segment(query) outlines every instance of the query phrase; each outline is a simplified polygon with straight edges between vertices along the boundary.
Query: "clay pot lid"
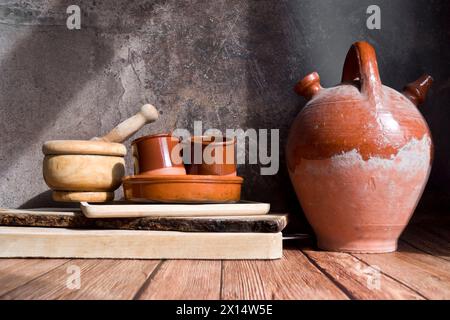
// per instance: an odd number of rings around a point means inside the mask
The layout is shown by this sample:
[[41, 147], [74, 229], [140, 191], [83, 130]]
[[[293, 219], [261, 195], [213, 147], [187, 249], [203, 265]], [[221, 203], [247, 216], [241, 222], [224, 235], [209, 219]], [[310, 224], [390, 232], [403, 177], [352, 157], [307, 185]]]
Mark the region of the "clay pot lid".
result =
[[118, 156], [122, 157], [126, 155], [126, 149], [125, 145], [118, 143], [99, 141], [77, 140], [52, 140], [44, 143], [42, 150], [45, 155], [95, 155]]
[[142, 174], [140, 175], [127, 176], [123, 178], [123, 183], [158, 183], [162, 182], [167, 183], [207, 183], [230, 184], [243, 184], [243, 178], [238, 176], [229, 176], [207, 175], [144, 175]]

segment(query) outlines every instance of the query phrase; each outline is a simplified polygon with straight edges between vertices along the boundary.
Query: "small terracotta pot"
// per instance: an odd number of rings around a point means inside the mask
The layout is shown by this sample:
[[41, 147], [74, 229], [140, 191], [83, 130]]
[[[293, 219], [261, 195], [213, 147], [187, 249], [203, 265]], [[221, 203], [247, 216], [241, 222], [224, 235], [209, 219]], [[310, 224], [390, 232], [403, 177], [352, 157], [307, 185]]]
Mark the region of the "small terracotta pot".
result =
[[183, 163], [181, 157], [178, 159], [172, 158], [172, 150], [180, 143], [179, 139], [168, 134], [158, 134], [141, 137], [132, 142], [132, 152], [134, 160], [134, 171], [135, 175], [185, 175], [186, 171]]
[[[190, 164], [186, 164], [186, 168], [189, 174], [206, 175], [235, 176], [237, 175], [236, 170], [236, 160], [235, 151], [236, 139], [232, 138], [222, 137], [219, 141], [213, 136], [195, 136], [190, 138], [185, 142], [190, 144]], [[198, 159], [195, 158], [195, 150], [201, 150], [201, 158], [199, 153]], [[204, 158], [210, 155], [210, 159]], [[189, 150], [185, 148], [183, 151]]]

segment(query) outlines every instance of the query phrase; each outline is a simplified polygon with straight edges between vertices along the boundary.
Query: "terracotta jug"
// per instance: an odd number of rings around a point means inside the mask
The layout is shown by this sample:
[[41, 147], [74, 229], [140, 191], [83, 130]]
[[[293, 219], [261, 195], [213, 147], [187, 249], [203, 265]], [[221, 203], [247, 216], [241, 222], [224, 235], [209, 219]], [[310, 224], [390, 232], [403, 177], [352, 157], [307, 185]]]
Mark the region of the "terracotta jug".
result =
[[365, 42], [356, 42], [350, 49], [345, 60], [341, 84], [331, 88], [321, 88], [318, 73], [310, 73], [296, 85], [295, 90], [309, 101], [296, 118], [291, 128], [287, 146], [287, 163], [290, 177], [305, 214], [317, 237], [319, 248], [332, 251], [377, 253], [396, 251], [397, 240], [409, 221], [426, 184], [430, 172], [433, 148], [430, 132], [424, 119], [416, 107], [423, 102], [427, 91], [433, 79], [426, 75], [406, 86], [402, 94], [382, 84], [380, 80], [375, 52], [372, 46]]

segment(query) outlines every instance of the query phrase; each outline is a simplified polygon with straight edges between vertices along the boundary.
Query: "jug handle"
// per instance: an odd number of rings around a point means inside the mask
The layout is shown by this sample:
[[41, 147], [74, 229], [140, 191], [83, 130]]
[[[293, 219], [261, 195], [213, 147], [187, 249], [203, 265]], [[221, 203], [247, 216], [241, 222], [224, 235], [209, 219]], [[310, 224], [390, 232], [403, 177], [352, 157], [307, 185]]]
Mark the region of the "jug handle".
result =
[[382, 95], [382, 86], [379, 74], [376, 55], [374, 48], [369, 43], [361, 41], [354, 43], [347, 53], [343, 69], [342, 78], [342, 82], [349, 83], [359, 80], [361, 93], [368, 97], [368, 99], [377, 105]]

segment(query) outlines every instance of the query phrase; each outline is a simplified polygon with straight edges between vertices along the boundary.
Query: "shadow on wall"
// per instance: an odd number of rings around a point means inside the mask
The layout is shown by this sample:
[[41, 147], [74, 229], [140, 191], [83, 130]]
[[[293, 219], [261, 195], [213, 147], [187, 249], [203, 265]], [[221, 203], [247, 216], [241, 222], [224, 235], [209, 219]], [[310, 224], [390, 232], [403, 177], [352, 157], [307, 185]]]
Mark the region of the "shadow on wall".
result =
[[[5, 52], [1, 58], [0, 69], [1, 78], [0, 95], [0, 104], [3, 110], [0, 120], [2, 135], [0, 171], [1, 176], [9, 175], [15, 164], [32, 145], [39, 143], [46, 128], [54, 125], [59, 113], [64, 110], [69, 102], [83, 87], [85, 82], [109, 62], [113, 55], [112, 48], [96, 36], [95, 30], [86, 27], [76, 31], [68, 31], [64, 17], [69, 1], [52, 1], [51, 7], [43, 8], [44, 12], [38, 7], [22, 6], [13, 4], [0, 6], [4, 33], [14, 33], [15, 42], [2, 48]], [[49, 192], [44, 192], [21, 206], [23, 207], [51, 202]], [[61, 12], [60, 18], [49, 15], [49, 12]], [[33, 154], [37, 161], [41, 154]], [[95, 24], [95, 18], [89, 22]]]
[[434, 166], [426, 192], [450, 192], [450, 172], [448, 164], [450, 160], [450, 142], [448, 132], [449, 111], [447, 107], [450, 90], [450, 71], [447, 67], [450, 60], [450, 29], [448, 17], [450, 6], [449, 1], [405, 1], [379, 1], [382, 13], [382, 30], [369, 30], [366, 26], [366, 8], [373, 3], [369, 0], [359, 0], [333, 1], [329, 0], [281, 1], [251, 1], [248, 13], [249, 33], [248, 46], [250, 53], [247, 64], [248, 87], [246, 124], [248, 128], [280, 128], [280, 170], [277, 176], [260, 176], [258, 166], [248, 165], [242, 169], [246, 179], [244, 195], [253, 200], [270, 201], [274, 210], [299, 212], [300, 208], [285, 168], [284, 149], [290, 124], [305, 102], [293, 93], [293, 87], [300, 78], [313, 71], [318, 71], [324, 87], [333, 86], [340, 81], [343, 62], [348, 49], [354, 41], [365, 40], [374, 45], [377, 51], [381, 77], [385, 85], [401, 90], [404, 85], [416, 79], [424, 72], [430, 73], [436, 80], [426, 104], [420, 108], [431, 128], [436, 147]]
[[[450, 136], [449, 132], [450, 114], [449, 102], [450, 96], [450, 1], [437, 2], [429, 10], [417, 12], [417, 15], [426, 22], [426, 30], [419, 33], [417, 41], [417, 56], [415, 68], [432, 75], [435, 80], [428, 95], [426, 103], [419, 108], [426, 119], [430, 128], [432, 135], [435, 149], [434, 154], [433, 166], [428, 184], [425, 192], [431, 194], [435, 195], [437, 203], [444, 207], [448, 214], [450, 195]], [[439, 201], [442, 197], [446, 198]]]
[[[96, 40], [95, 30], [87, 28], [77, 31], [69, 31], [64, 20], [49, 16], [37, 9], [12, 5], [3, 5], [1, 9], [3, 20], [13, 20], [5, 29], [5, 33], [17, 33], [16, 39], [20, 39], [6, 48], [0, 64], [0, 74], [2, 74], [0, 104], [6, 110], [2, 114], [1, 122], [3, 134], [2, 141], [2, 155], [7, 159], [2, 159], [0, 173], [5, 174], [10, 166], [14, 165], [14, 159], [18, 159], [28, 146], [38, 141], [41, 134], [47, 127], [53, 125], [58, 115], [66, 106], [71, 99], [83, 88], [83, 84], [107, 63], [113, 57], [113, 50], [106, 44]], [[68, 5], [65, 1], [54, 1], [51, 8], [44, 8], [50, 12], [55, 11], [64, 13]], [[94, 45], [100, 47], [93, 52]]]
[[[292, 46], [296, 40], [289, 19], [289, 7], [287, 1], [250, 1], [247, 16], [249, 32], [247, 47], [249, 52], [247, 63], [247, 117], [245, 123], [247, 128], [262, 129], [279, 129], [280, 140], [279, 145], [279, 172], [275, 175], [261, 175], [259, 165], [247, 165], [242, 168], [242, 173], [245, 177], [243, 193], [243, 197], [257, 201], [271, 202], [271, 210], [277, 212], [299, 212], [300, 208], [290, 181], [286, 168], [284, 151], [289, 127], [296, 114], [301, 110], [299, 105], [302, 100], [297, 97], [293, 90], [296, 80], [291, 77], [293, 70], [300, 61], [292, 58]], [[300, 216], [305, 226], [306, 221]], [[268, 152], [270, 155], [270, 144]], [[269, 136], [268, 141], [272, 141]]]
[[[171, 7], [181, 11], [175, 17], [180, 25], [172, 30], [172, 37], [167, 37], [164, 25], [156, 43], [153, 36], [145, 40], [145, 33], [139, 34], [139, 41], [150, 41], [151, 54], [161, 51], [163, 69], [150, 59], [147, 63], [162, 90], [156, 91], [158, 98], [165, 95], [170, 112], [181, 114], [177, 100], [187, 100], [186, 92], [192, 94], [193, 106], [187, 103], [182, 115], [188, 128], [197, 114], [204, 112], [203, 105], [212, 104], [215, 96], [220, 95], [219, 103], [225, 105], [217, 115], [217, 122], [223, 126], [236, 120], [243, 128], [280, 129], [280, 169], [276, 176], [261, 176], [259, 165], [247, 165], [239, 170], [245, 178], [243, 198], [271, 202], [273, 210], [301, 212], [285, 167], [284, 149], [289, 127], [304, 102], [292, 89], [296, 82], [309, 72], [318, 71], [325, 88], [339, 82], [344, 57], [351, 43], [357, 40], [367, 40], [377, 48], [382, 81], [387, 85], [399, 89], [406, 83], [415, 79], [425, 70], [436, 79], [426, 104], [421, 109], [430, 126], [436, 146], [434, 165], [427, 191], [443, 190], [450, 193], [450, 137], [448, 133], [450, 88], [450, 76], [448, 66], [450, 59], [450, 1], [378, 0], [382, 13], [382, 30], [367, 30], [365, 23], [367, 6], [372, 4], [372, 0], [283, 0], [259, 0], [237, 1], [233, 3], [246, 8], [246, 24], [236, 38], [246, 40], [235, 44], [236, 50], [245, 45], [247, 52], [225, 61], [216, 69], [217, 43], [227, 43], [215, 38], [226, 32], [228, 25], [219, 26], [209, 15], [220, 18], [232, 6], [227, 0], [210, 7], [200, 0], [196, 2], [173, 2]], [[114, 73], [103, 78], [103, 83], [97, 83], [95, 76], [108, 71], [121, 38], [135, 31], [144, 32], [140, 28], [151, 15], [155, 1], [130, 2], [126, 0], [100, 1], [92, 8], [94, 1], [79, 1], [83, 14], [82, 30], [70, 31], [65, 27], [66, 9], [72, 0], [28, 1], [0, 4], [0, 108], [1, 141], [0, 146], [0, 197], [7, 197], [8, 185], [17, 180], [37, 179], [37, 159], [43, 158], [38, 147], [47, 138], [45, 130], [51, 127], [60, 139], [87, 138], [97, 135], [104, 107], [101, 100], [92, 108], [81, 105], [109, 96], [120, 95]], [[230, 107], [225, 103], [234, 85], [241, 85], [239, 71], [242, 62], [246, 69], [246, 101], [230, 99]], [[219, 75], [214, 81], [194, 81], [195, 88], [177, 93], [178, 85], [191, 86], [190, 78], [199, 79], [199, 66]], [[37, 196], [22, 205], [29, 207], [49, 204], [49, 192]], [[78, 99], [87, 85], [99, 85], [89, 92], [91, 99]], [[178, 64], [165, 56], [174, 50], [182, 60]], [[169, 25], [173, 25], [171, 10], [161, 12]], [[186, 16], [192, 21], [188, 33], [181, 18]], [[111, 88], [100, 93], [94, 92], [106, 83], [111, 83]], [[174, 44], [182, 42], [191, 50], [185, 51]], [[198, 29], [191, 27], [197, 20], [203, 23]], [[180, 67], [195, 62], [192, 70]], [[240, 120], [240, 111], [246, 111], [246, 119]], [[41, 185], [33, 185], [34, 190], [41, 190]], [[239, 81], [228, 81], [234, 75]], [[64, 113], [64, 121], [56, 119]], [[186, 72], [184, 79], [179, 70]], [[168, 78], [173, 85], [167, 87]]]
[[[17, 162], [24, 157], [29, 157], [27, 163], [38, 162], [42, 156], [37, 149], [30, 155], [30, 151], [33, 146], [38, 146], [43, 142], [46, 130], [51, 127], [60, 139], [80, 139], [94, 136], [101, 120], [96, 114], [86, 114], [86, 108], [80, 105], [73, 109], [72, 118], [57, 122], [58, 117], [87, 85], [92, 80], [109, 65], [114, 57], [114, 46], [118, 44], [114, 42], [106, 35], [116, 32], [109, 29], [113, 17], [99, 16], [103, 9], [95, 7], [95, 1], [81, 1], [77, 3], [81, 8], [82, 30], [69, 30], [66, 25], [67, 14], [65, 9], [74, 2], [67, 0], [55, 0], [5, 4], [0, 5], [0, 21], [2, 29], [0, 52], [1, 57], [0, 66], [0, 105], [2, 109], [0, 116], [0, 125], [2, 133], [2, 140], [0, 146], [0, 173], [3, 186], [8, 184], [14, 173], [17, 177]], [[20, 206], [33, 207], [51, 204], [50, 191], [39, 194]], [[130, 3], [126, 0], [117, 0], [112, 4], [100, 4], [105, 7], [112, 5], [122, 9], [117, 11], [126, 11]], [[127, 23], [118, 18], [113, 22], [120, 26]], [[146, 19], [136, 19], [135, 28], [140, 28], [139, 22], [143, 23]], [[20, 174], [30, 174], [31, 171]]]

